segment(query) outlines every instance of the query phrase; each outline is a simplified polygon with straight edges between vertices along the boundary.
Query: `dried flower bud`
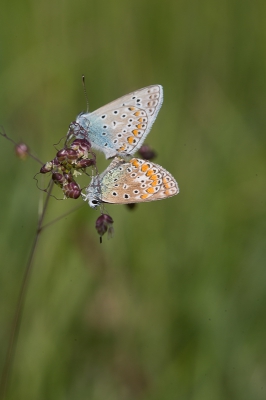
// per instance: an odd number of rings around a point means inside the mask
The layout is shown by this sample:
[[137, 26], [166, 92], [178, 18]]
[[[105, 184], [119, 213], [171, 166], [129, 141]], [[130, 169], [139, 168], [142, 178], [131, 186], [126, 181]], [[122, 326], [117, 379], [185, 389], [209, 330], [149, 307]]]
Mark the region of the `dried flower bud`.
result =
[[108, 230], [108, 236], [112, 236], [113, 230], [113, 219], [107, 214], [103, 214], [96, 220], [96, 224], [95, 226], [97, 231], [100, 236], [100, 243], [102, 238], [102, 237]]
[[70, 148], [76, 150], [79, 158], [80, 157], [84, 156], [87, 157], [88, 155], [89, 149], [90, 151], [91, 146], [90, 142], [86, 139], [76, 139], [70, 144]]
[[45, 174], [46, 173], [52, 171], [54, 168], [59, 166], [60, 164], [57, 158], [55, 157], [53, 160], [48, 162], [41, 167], [40, 172], [41, 173]]
[[78, 184], [74, 181], [73, 181], [69, 183], [65, 185], [64, 184], [63, 191], [66, 197], [70, 198], [75, 199], [79, 198], [81, 194], [81, 190]]
[[77, 169], [83, 169], [89, 167], [93, 165], [95, 165], [95, 159], [79, 159], [81, 160], [77, 161], [73, 167], [75, 167]]
[[142, 158], [144, 158], [146, 160], [150, 160], [154, 159], [157, 155], [155, 151], [151, 149], [149, 145], [143, 144], [141, 147], [138, 151]]
[[52, 174], [52, 179], [56, 185], [57, 183], [57, 185], [62, 188], [65, 183], [66, 183], [66, 179], [65, 178], [62, 174], [58, 173], [57, 174], [56, 172]]
[[25, 160], [27, 158], [29, 149], [27, 145], [23, 143], [21, 143], [15, 146], [15, 150], [17, 157], [23, 160]]
[[69, 148], [64, 148], [66, 149], [62, 149], [57, 152], [57, 159], [58, 159], [60, 163], [65, 163], [75, 161], [78, 157], [78, 156], [77, 152], [73, 149]]
[[66, 181], [66, 182], [70, 183], [71, 182], [75, 182], [75, 181], [72, 174], [70, 173], [65, 173], [63, 174]]
[[50, 172], [53, 168], [53, 164], [50, 160], [50, 162], [48, 162], [41, 167], [40, 172], [40, 173], [44, 174]]

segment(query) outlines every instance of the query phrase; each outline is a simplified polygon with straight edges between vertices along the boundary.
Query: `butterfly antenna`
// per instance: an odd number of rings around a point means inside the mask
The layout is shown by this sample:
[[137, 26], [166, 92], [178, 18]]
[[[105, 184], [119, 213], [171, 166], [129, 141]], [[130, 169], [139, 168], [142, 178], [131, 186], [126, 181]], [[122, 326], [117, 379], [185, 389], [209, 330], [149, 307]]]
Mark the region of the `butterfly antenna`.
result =
[[85, 77], [86, 76], [82, 75], [82, 83], [85, 96], [87, 105], [87, 114], [89, 111], [89, 105], [87, 93], [85, 83]]

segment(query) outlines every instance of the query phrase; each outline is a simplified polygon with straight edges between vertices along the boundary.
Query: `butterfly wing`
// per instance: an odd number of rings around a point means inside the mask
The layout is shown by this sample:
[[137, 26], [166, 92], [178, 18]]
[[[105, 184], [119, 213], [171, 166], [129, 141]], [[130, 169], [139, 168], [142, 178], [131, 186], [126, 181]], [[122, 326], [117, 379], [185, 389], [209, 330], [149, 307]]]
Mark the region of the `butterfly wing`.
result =
[[162, 167], [149, 161], [142, 160], [135, 158], [131, 159], [130, 162], [126, 162], [120, 158], [116, 157], [111, 164], [113, 164], [111, 168], [110, 167], [100, 175], [100, 180], [101, 192], [100, 196], [102, 202], [118, 204], [123, 204], [145, 202], [159, 200], [173, 196], [179, 193], [178, 184], [169, 172]]
[[88, 132], [88, 137], [91, 143], [94, 148], [103, 152], [107, 159], [116, 155], [124, 156], [134, 154], [141, 146], [149, 132], [156, 118], [163, 101], [163, 89], [161, 85], [152, 85], [128, 94], [98, 109], [91, 113], [80, 114], [76, 121], [79, 124]]

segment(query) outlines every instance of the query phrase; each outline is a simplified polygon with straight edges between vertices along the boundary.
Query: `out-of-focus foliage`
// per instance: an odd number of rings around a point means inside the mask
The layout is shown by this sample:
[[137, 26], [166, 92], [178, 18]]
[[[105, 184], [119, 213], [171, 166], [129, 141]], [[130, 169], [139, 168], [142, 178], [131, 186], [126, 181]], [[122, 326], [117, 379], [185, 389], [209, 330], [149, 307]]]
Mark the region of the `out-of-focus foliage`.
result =
[[[99, 213], [86, 206], [43, 231], [36, 253], [6, 399], [52, 399], [129, 400], [133, 399], [166, 400], [258, 400], [266, 398], [265, 319], [266, 295], [266, 189], [266, 112], [266, 5], [264, 1], [227, 0], [219, 2], [213, 0], [129, 1], [4, 1], [1, 5], [0, 28], [1, 46], [0, 69], [0, 122], [15, 141], [27, 143], [31, 150], [45, 162], [55, 157], [54, 145], [66, 134], [69, 124], [86, 106], [80, 75], [85, 74], [91, 111], [135, 89], [159, 82], [164, 88], [164, 104], [146, 142], [159, 153], [155, 161], [171, 172], [180, 184], [180, 194], [168, 200], [140, 205], [134, 211], [122, 206], [107, 206], [114, 221], [115, 235], [109, 242], [105, 236], [101, 246], [94, 226]], [[40, 166], [29, 158], [24, 162], [16, 158], [11, 143], [1, 138], [0, 163], [1, 170], [0, 245], [1, 262], [0, 275], [0, 366], [2, 370], [21, 281], [35, 233], [42, 194], [36, 187], [33, 178]], [[57, 201], [51, 198], [47, 220], [50, 221], [83, 201]], [[101, 171], [108, 165], [100, 153], [98, 159]]]

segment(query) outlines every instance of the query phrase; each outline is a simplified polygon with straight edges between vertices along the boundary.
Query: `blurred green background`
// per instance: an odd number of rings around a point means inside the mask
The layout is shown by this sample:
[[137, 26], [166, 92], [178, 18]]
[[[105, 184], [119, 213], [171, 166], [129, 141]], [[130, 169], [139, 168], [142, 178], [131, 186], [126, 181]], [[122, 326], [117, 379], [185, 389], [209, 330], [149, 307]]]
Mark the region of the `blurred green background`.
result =
[[[266, 5], [265, 1], [234, 0], [96, 1], [45, 0], [33, 1], [3, 0], [1, 4], [0, 29], [0, 122], [13, 140], [26, 142], [44, 163], [55, 156], [54, 144], [66, 133], [70, 122], [86, 107], [80, 76], [85, 73], [90, 106], [93, 110], [129, 92], [151, 84], [161, 84], [164, 88], [164, 103], [147, 141], [158, 153], [157, 162], [173, 174], [180, 186], [180, 195], [164, 201], [142, 204], [132, 211], [123, 206], [107, 206], [114, 220], [115, 236], [109, 241], [105, 236], [101, 246], [94, 225], [99, 213], [86, 205], [43, 231], [36, 253], [6, 399], [74, 399], [107, 400], [150, 399], [214, 400], [225, 399], [266, 399], [266, 189], [266, 135]], [[40, 166], [30, 159], [23, 163], [15, 157], [12, 144], [0, 137], [1, 193], [0, 222], [0, 373], [3, 367], [20, 286], [32, 243], [43, 198], [33, 179]], [[51, 198], [46, 223], [81, 203], [82, 199], [62, 202]], [[101, 171], [107, 164], [102, 154], [98, 156]]]

